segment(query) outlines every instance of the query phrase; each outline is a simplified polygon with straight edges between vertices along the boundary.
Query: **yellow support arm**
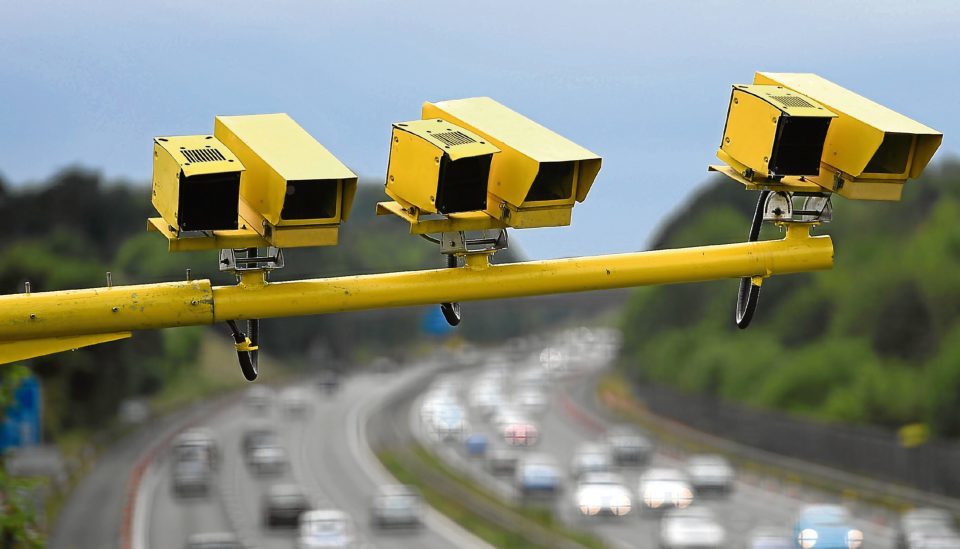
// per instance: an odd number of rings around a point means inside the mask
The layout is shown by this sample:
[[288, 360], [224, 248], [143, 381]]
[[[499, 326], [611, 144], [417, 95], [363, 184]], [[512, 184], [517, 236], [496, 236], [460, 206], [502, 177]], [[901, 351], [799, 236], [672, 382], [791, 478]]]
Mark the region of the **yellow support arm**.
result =
[[[762, 277], [832, 268], [834, 247], [829, 236], [810, 236], [808, 225], [788, 225], [786, 238], [777, 240], [497, 265], [490, 265], [486, 255], [468, 256], [464, 267], [271, 283], [265, 281], [261, 272], [245, 273], [239, 285], [212, 287], [209, 280], [36, 293], [0, 296], [0, 349], [15, 342], [216, 323], [231, 320], [312, 315], [358, 310], [504, 298], [747, 277]], [[0, 352], [0, 362], [13, 355]]]

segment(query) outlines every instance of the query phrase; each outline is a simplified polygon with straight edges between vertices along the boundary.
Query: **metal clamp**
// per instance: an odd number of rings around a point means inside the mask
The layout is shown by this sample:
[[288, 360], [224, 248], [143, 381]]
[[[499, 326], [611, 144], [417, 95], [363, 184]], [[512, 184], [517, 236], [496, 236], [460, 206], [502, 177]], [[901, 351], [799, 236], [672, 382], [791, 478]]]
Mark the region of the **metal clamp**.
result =
[[221, 249], [219, 259], [219, 270], [229, 272], [267, 271], [281, 269], [285, 266], [282, 250], [274, 247], [268, 247], [264, 256], [256, 256], [256, 249]]

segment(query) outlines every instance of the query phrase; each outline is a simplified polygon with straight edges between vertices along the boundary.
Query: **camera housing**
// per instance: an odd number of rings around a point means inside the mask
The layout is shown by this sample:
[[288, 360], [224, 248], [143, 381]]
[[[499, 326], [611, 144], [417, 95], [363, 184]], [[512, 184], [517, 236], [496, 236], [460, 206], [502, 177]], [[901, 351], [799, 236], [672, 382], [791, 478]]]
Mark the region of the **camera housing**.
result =
[[480, 136], [459, 126], [440, 119], [412, 121], [392, 124], [391, 145], [385, 190], [405, 211], [417, 217], [423, 214], [439, 214], [447, 216], [485, 211], [487, 202], [486, 188], [492, 159], [500, 150]]
[[239, 189], [239, 216], [270, 245], [279, 248], [337, 245], [340, 224], [348, 218], [357, 187], [357, 176], [290, 117], [286, 113], [216, 117], [214, 135], [230, 149], [247, 169]]
[[781, 178], [785, 176], [815, 176], [819, 174], [825, 138], [831, 122], [837, 116], [812, 99], [796, 92], [774, 85], [734, 85], [732, 91], [723, 136], [716, 156], [747, 178]]
[[906, 179], [919, 177], [942, 142], [941, 133], [815, 74], [756, 72], [754, 84], [778, 86], [809, 98], [837, 115], [831, 123], [824, 140], [820, 172], [805, 178], [825, 189], [852, 199], [883, 200], [899, 200]]
[[470, 130], [498, 148], [501, 152], [493, 156], [487, 186], [486, 213], [505, 225], [514, 228], [525, 228], [570, 225], [573, 205], [585, 199], [601, 167], [601, 157], [488, 97], [476, 97], [422, 104], [423, 119], [441, 119]]
[[159, 228], [176, 238], [194, 235], [199, 236], [206, 232], [238, 229], [238, 198], [245, 167], [227, 146], [211, 135], [193, 135], [189, 136], [166, 136], [154, 138], [154, 150], [152, 192], [152, 203], [162, 219]]

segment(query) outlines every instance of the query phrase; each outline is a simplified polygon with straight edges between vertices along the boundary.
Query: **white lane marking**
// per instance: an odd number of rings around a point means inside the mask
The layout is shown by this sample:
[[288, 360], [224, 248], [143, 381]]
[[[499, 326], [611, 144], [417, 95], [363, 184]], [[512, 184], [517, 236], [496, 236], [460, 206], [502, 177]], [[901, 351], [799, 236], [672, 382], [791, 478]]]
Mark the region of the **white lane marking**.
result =
[[133, 524], [131, 536], [132, 542], [132, 549], [149, 549], [148, 523], [151, 513], [152, 501], [155, 488], [159, 480], [160, 475], [152, 458], [143, 473], [135, 499]]
[[[348, 430], [348, 446], [364, 473], [377, 484], [397, 482], [382, 465], [373, 453], [366, 435], [366, 427], [372, 409], [383, 402], [386, 395], [382, 394], [365, 401], [362, 400], [352, 406], [347, 414]], [[447, 540], [457, 547], [470, 547], [485, 548], [492, 547], [431, 507], [428, 507], [424, 520], [427, 527]], [[417, 375], [395, 387], [389, 392], [401, 390], [411, 383], [418, 381], [422, 376]], [[436, 368], [425, 368], [429, 372]]]

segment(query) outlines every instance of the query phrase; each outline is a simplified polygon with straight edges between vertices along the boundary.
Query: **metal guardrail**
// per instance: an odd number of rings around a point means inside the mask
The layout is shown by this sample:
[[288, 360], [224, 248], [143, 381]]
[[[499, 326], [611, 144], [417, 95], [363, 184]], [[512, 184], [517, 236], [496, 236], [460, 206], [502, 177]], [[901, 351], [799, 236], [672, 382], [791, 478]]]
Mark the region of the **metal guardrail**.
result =
[[[648, 429], [663, 433], [680, 445], [724, 453], [742, 463], [746, 469], [779, 479], [786, 484], [810, 484], [818, 488], [839, 492], [846, 498], [881, 505], [895, 511], [915, 506], [938, 506], [960, 515], [960, 501], [942, 492], [960, 488], [960, 449], [954, 447], [944, 448], [934, 443], [910, 449], [901, 447], [894, 435], [875, 428], [822, 424], [679, 392], [669, 387], [632, 385], [634, 402], [628, 403], [605, 402], [607, 408], [628, 408]], [[907, 485], [912, 479], [921, 487], [939, 486], [942, 490], [938, 493]], [[913, 469], [914, 477], [903, 471], [904, 467]]]

